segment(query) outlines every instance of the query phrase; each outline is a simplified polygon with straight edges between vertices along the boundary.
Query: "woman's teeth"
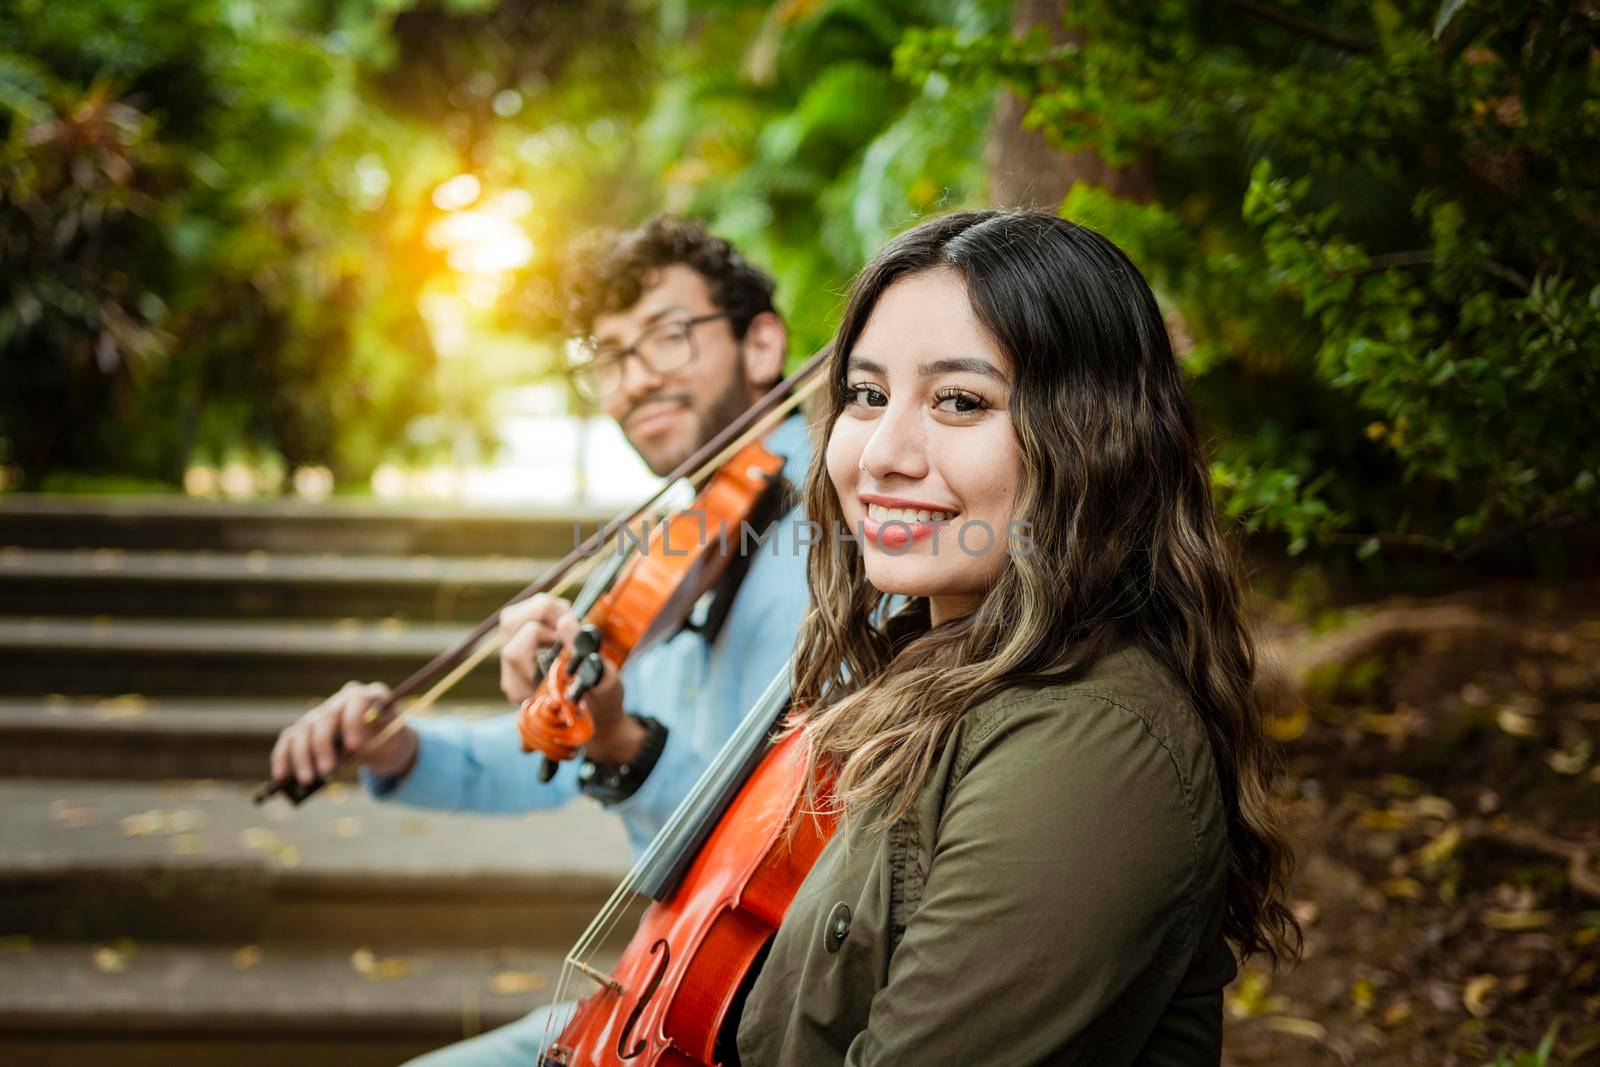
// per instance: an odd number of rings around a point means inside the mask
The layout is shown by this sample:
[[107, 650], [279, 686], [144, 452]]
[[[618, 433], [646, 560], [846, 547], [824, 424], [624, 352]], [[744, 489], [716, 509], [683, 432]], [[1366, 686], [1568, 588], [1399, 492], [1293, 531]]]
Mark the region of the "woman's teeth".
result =
[[870, 503], [867, 507], [868, 516], [878, 522], [894, 521], [926, 523], [940, 521], [948, 521], [957, 513], [949, 512], [886, 507]]

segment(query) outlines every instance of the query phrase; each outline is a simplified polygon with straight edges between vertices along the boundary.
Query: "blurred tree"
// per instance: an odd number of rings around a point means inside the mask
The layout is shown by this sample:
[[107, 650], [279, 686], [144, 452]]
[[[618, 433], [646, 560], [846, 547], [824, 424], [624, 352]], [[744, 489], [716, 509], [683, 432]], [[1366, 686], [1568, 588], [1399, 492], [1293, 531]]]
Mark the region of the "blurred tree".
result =
[[[66, 5], [39, 0], [0, 0], [0, 464], [20, 469], [24, 488], [61, 484], [64, 471], [174, 485], [194, 459], [217, 462], [237, 452], [330, 466], [346, 485], [385, 459], [408, 459], [490, 436], [493, 385], [541, 369], [482, 359], [440, 373], [434, 330], [420, 310], [429, 290], [480, 285], [471, 313], [491, 328], [550, 333], [559, 318], [551, 281], [566, 232], [611, 217], [616, 205], [595, 199], [607, 174], [621, 200], [631, 186], [619, 124], [607, 117], [636, 108], [642, 70], [632, 38], [598, 35], [600, 25], [626, 25], [632, 5], [539, 3], [372, 4], [350, 0], [264, 4], [251, 0], [92, 0]], [[489, 189], [525, 188], [539, 195], [525, 223], [541, 254], [495, 275], [496, 292], [456, 272], [429, 234], [444, 213], [430, 198], [439, 182], [467, 172]]]
[[778, 3], [704, 0], [683, 5], [681, 21], [664, 31], [662, 74], [640, 132], [639, 164], [662, 186], [658, 205], [700, 217], [778, 276], [780, 301], [789, 315], [798, 357], [827, 341], [850, 276], [881, 244], [923, 214], [983, 203], [983, 136], [993, 104], [992, 90], [954, 91], [942, 73], [911, 80], [894, 76], [895, 46], [914, 28], [946, 27], [961, 35], [981, 36], [1007, 27], [1011, 4], [990, 0], [787, 0]]
[[1154, 200], [1144, 204], [1083, 181], [1073, 186], [1061, 209], [1128, 247], [1172, 310], [1185, 360], [1219, 437], [1215, 483], [1224, 506], [1252, 526], [1286, 531], [1293, 552], [1316, 540], [1352, 542], [1367, 556], [1387, 543], [1422, 544], [1467, 557], [1531, 529], [1592, 517], [1600, 506], [1600, 436], [1592, 432], [1600, 359], [1600, 85], [1600, 21], [1591, 4], [1415, 0], [1198, 3], [1180, 0], [1144, 5], [1091, 0], [1065, 5], [1068, 37], [963, 34], [948, 27], [914, 32], [897, 53], [903, 75], [943, 74], [961, 95], [1007, 84], [1028, 104], [1028, 121], [1064, 151], [1093, 150], [1112, 166], [1151, 166]]
[[344, 279], [296, 268], [313, 242], [303, 228], [299, 190], [284, 181], [284, 168], [313, 146], [321, 129], [320, 106], [336, 71], [328, 56], [252, 5], [211, 0], [163, 0], [137, 5], [94, 0], [68, 5], [9, 0], [0, 18], [0, 434], [27, 487], [62, 469], [177, 482], [193, 449], [215, 435], [278, 445], [291, 456], [327, 450], [327, 397], [300, 395], [301, 404], [258, 402], [285, 394], [317, 368], [341, 362]]

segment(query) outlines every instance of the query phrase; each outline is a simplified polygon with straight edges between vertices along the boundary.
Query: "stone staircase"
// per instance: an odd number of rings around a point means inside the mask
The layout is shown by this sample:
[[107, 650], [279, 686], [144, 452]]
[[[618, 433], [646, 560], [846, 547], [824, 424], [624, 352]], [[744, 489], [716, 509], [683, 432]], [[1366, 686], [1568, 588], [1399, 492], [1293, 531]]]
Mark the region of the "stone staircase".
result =
[[[630, 858], [620, 826], [589, 803], [518, 818], [457, 815], [375, 804], [353, 783], [336, 783], [301, 808], [249, 802], [277, 731], [347, 679], [399, 681], [571, 547], [575, 518], [587, 533], [601, 516], [328, 505], [78, 500], [0, 496], [0, 1063], [47, 1064], [389, 1064], [515, 1018], [551, 997], [561, 956], [623, 874]], [[453, 693], [442, 714], [486, 715], [504, 712], [492, 659]]]

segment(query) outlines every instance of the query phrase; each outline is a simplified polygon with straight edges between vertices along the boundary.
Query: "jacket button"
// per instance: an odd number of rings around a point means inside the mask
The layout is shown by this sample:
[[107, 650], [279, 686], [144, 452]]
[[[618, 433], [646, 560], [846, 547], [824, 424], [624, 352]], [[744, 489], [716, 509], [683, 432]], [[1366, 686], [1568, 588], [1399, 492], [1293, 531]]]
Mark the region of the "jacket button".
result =
[[847, 904], [840, 902], [831, 911], [826, 922], [824, 942], [826, 950], [830, 953], [837, 953], [846, 939], [850, 927], [852, 916], [851, 910]]

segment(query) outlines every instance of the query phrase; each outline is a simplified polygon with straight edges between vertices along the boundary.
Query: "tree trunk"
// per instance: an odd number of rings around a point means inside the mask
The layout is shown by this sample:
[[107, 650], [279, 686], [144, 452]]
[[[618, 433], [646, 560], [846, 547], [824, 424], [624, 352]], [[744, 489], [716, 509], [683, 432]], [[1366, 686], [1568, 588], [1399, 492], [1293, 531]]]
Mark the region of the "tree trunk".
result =
[[[1127, 168], [1112, 168], [1091, 148], [1069, 153], [1057, 149], [1040, 131], [1023, 129], [1022, 122], [1029, 105], [1005, 89], [990, 124], [985, 151], [990, 205], [1000, 208], [1037, 208], [1056, 211], [1073, 184], [1080, 181], [1108, 189], [1116, 195], [1139, 201], [1154, 199], [1154, 184], [1148, 160]], [[1035, 26], [1043, 26], [1054, 42], [1061, 43], [1082, 43], [1082, 34], [1062, 26], [1063, 0], [1017, 0], [1012, 31], [1019, 37]]]

